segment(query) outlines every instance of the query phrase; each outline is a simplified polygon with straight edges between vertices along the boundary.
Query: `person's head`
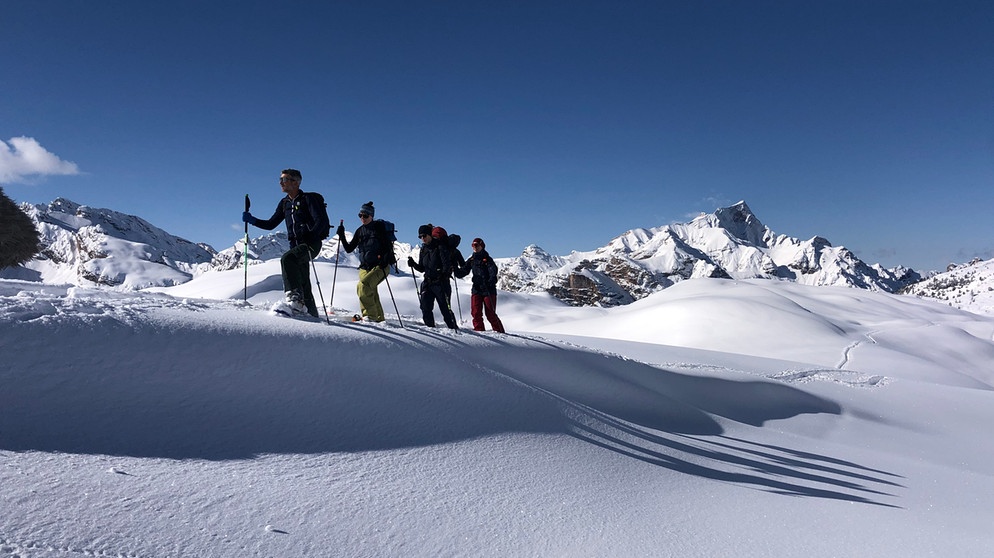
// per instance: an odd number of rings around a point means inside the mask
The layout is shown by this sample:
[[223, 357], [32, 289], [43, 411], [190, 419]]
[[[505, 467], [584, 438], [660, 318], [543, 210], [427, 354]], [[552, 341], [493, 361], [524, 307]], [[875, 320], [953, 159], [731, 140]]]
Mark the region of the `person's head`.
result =
[[421, 241], [426, 244], [430, 243], [432, 239], [432, 235], [433, 225], [429, 223], [425, 225], [420, 226], [418, 230], [418, 236]]
[[373, 218], [375, 214], [375, 208], [372, 201], [370, 201], [362, 205], [358, 213], [358, 217], [364, 225], [372, 222]]
[[300, 189], [300, 184], [302, 180], [301, 172], [295, 169], [289, 168], [283, 170], [281, 173], [280, 180], [281, 190], [292, 197], [296, 196]]
[[485, 242], [480, 238], [478, 237], [473, 239], [471, 246], [474, 252], [482, 252], [485, 248]]

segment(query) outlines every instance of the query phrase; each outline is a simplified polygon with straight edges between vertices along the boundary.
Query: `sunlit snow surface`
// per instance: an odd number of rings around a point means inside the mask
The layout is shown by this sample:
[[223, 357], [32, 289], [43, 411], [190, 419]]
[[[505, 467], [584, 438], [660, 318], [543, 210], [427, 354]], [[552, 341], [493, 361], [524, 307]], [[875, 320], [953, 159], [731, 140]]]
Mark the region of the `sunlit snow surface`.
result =
[[[548, 296], [501, 293], [498, 309], [509, 335], [421, 327], [413, 277], [395, 275], [379, 289], [390, 320], [387, 324], [319, 323], [272, 317], [265, 309], [281, 297], [278, 262], [251, 266], [247, 288], [242, 270], [209, 274], [161, 292], [125, 293], [0, 280], [0, 557], [120, 556], [986, 556], [994, 545], [994, 457], [988, 429], [994, 422], [994, 319], [909, 297], [768, 281], [691, 280], [622, 308], [567, 308]], [[318, 265], [323, 298], [346, 316], [356, 311], [355, 270]], [[469, 284], [461, 282], [455, 309], [469, 319]], [[390, 291], [406, 327], [400, 328]]]

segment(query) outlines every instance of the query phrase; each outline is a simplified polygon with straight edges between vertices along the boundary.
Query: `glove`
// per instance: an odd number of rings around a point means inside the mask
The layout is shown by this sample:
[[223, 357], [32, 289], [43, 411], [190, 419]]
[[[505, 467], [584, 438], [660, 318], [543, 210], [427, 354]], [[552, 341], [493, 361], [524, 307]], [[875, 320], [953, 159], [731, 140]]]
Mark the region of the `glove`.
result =
[[415, 260], [411, 257], [409, 256], [407, 261], [408, 265], [408, 266], [413, 268], [416, 264]]
[[256, 219], [252, 216], [250, 212], [246, 211], [244, 211], [242, 216], [242, 220], [244, 223], [255, 224]]
[[340, 224], [338, 228], [337, 227], [336, 235], [340, 236], [344, 236], [345, 232], [345, 228], [343, 224]]

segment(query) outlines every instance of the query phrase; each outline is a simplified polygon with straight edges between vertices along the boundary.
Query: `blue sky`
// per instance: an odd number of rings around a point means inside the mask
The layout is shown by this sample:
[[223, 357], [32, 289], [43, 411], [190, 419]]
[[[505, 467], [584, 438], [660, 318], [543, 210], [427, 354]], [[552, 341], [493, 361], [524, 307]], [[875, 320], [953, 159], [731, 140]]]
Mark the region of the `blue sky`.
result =
[[819, 235], [851, 249], [867, 262], [935, 269], [976, 256], [994, 258], [994, 2], [916, 1], [455, 2], [175, 2], [8, 0], [0, 5], [0, 182], [16, 202], [46, 203], [57, 197], [138, 215], [174, 234], [223, 249], [242, 237], [240, 217], [245, 193], [252, 197], [254, 214], [269, 216], [281, 197], [277, 177], [286, 166], [303, 171], [303, 189], [324, 193], [332, 218], [355, 230], [359, 205], [373, 199], [379, 216], [396, 222], [402, 240], [414, 243], [418, 224], [430, 221], [468, 238], [483, 236], [493, 256], [515, 256], [530, 243], [556, 254], [595, 249], [630, 228], [662, 226], [744, 199], [774, 232], [802, 238]]

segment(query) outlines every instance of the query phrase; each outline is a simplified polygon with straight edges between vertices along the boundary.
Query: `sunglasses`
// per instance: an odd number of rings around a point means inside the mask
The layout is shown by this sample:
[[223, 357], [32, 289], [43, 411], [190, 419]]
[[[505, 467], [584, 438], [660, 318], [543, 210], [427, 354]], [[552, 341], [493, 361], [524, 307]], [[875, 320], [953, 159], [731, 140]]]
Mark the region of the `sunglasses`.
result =
[[281, 184], [284, 183], [296, 182], [297, 181], [295, 178], [289, 177], [280, 177], [279, 181]]
[[371, 217], [369, 214], [363, 213], [359, 213], [358, 216], [361, 219], [363, 219]]

